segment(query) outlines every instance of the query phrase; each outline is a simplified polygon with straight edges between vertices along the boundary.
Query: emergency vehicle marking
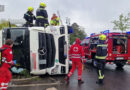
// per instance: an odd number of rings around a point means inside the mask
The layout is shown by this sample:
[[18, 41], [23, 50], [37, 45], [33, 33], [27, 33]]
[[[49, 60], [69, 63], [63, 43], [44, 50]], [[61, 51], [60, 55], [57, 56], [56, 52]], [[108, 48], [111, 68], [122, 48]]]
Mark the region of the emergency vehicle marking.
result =
[[74, 47], [73, 50], [74, 52], [78, 52], [78, 47]]

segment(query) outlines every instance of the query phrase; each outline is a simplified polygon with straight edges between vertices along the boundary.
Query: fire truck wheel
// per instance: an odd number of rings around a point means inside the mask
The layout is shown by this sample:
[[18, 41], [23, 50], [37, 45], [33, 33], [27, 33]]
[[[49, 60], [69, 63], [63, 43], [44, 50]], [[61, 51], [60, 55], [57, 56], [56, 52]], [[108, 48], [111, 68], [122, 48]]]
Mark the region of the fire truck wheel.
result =
[[117, 65], [116, 63], [117, 68], [123, 68], [124, 65], [122, 64], [117, 63]]
[[115, 63], [118, 69], [119, 68], [123, 68], [123, 66], [127, 63], [125, 62], [117, 62]]

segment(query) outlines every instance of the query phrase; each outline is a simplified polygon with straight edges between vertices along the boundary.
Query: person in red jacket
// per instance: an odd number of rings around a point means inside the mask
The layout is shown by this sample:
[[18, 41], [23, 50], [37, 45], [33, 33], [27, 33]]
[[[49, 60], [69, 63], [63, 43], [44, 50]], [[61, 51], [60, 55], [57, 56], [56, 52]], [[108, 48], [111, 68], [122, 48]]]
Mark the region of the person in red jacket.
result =
[[77, 66], [78, 70], [78, 83], [80, 84], [84, 83], [81, 78], [82, 74], [82, 61], [85, 62], [85, 57], [84, 52], [82, 46], [80, 46], [81, 41], [78, 37], [77, 39], [76, 37], [75, 44], [70, 47], [69, 54], [69, 59], [72, 60], [72, 68], [68, 74], [65, 79], [67, 83], [69, 83], [69, 79], [72, 75], [74, 72]]
[[10, 39], [7, 39], [5, 43], [5, 45], [3, 45], [1, 49], [6, 49], [2, 51], [2, 66], [0, 68], [0, 90], [7, 90], [8, 84], [10, 81], [12, 77], [12, 75], [9, 69], [12, 67], [10, 66], [14, 64], [14, 63], [12, 59], [13, 59], [12, 49], [13, 43], [14, 42]]

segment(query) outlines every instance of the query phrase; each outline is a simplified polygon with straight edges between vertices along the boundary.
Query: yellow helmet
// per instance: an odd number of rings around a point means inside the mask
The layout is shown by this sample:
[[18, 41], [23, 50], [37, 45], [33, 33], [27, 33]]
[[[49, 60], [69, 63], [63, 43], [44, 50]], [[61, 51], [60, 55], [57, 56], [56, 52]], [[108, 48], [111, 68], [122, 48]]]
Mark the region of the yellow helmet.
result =
[[100, 35], [99, 36], [99, 40], [106, 40], [106, 35], [102, 34]]
[[41, 1], [40, 6], [45, 7], [46, 7], [46, 4], [42, 2]]
[[32, 11], [31, 12], [34, 10], [33, 7], [28, 7], [28, 11]]

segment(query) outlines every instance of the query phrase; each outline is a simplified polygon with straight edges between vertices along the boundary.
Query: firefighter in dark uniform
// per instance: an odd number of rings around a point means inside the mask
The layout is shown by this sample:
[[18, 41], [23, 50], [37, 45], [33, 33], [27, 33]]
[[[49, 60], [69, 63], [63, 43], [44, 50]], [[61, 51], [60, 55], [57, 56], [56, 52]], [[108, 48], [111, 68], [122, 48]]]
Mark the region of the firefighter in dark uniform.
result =
[[42, 2], [41, 4], [40, 2], [40, 7], [37, 9], [36, 14], [36, 26], [40, 26], [47, 27], [49, 25], [48, 20], [48, 15], [46, 9], [45, 11], [46, 4]]
[[106, 60], [105, 61], [107, 54], [107, 44], [105, 44], [106, 39], [106, 35], [102, 34], [99, 36], [99, 44], [97, 45], [96, 54], [96, 58], [95, 56], [97, 63], [97, 69], [98, 77], [98, 81], [95, 82], [98, 84], [103, 84], [104, 74], [104, 68]]
[[28, 27], [32, 27], [33, 25], [33, 20], [37, 19], [36, 18], [33, 14], [33, 8], [32, 7], [28, 7], [28, 11], [24, 14], [24, 19], [26, 20], [26, 24], [23, 26]]

